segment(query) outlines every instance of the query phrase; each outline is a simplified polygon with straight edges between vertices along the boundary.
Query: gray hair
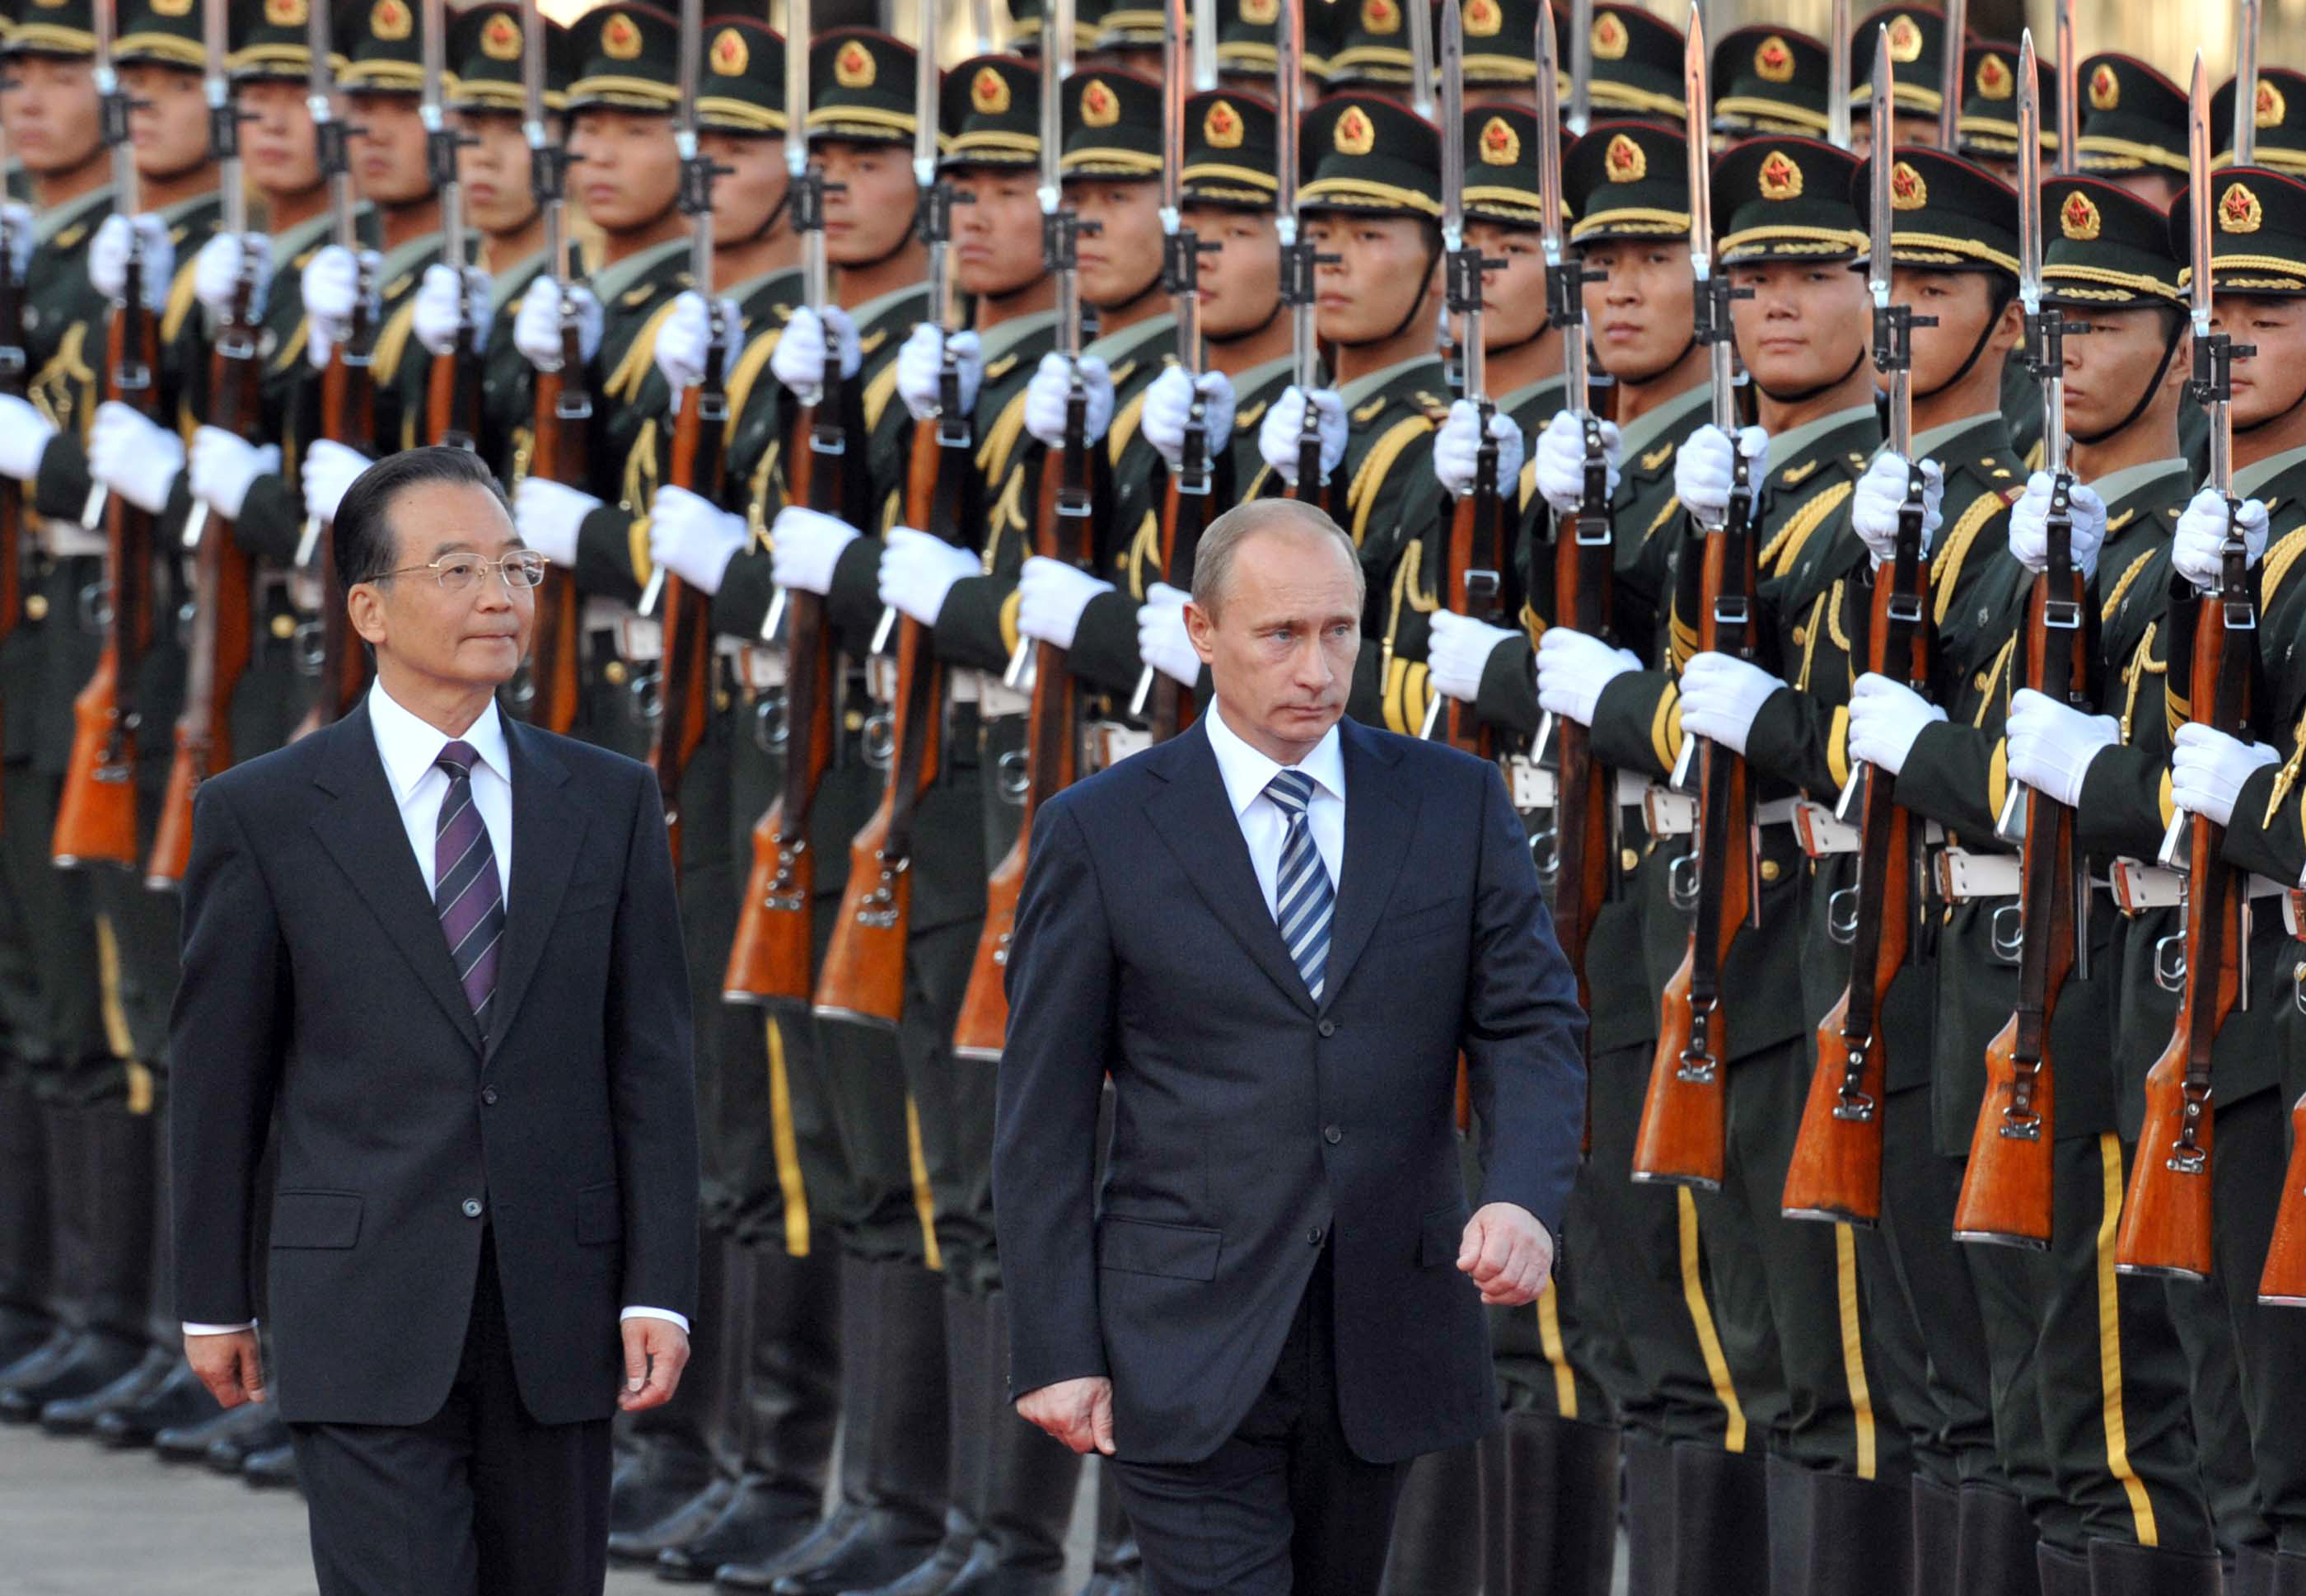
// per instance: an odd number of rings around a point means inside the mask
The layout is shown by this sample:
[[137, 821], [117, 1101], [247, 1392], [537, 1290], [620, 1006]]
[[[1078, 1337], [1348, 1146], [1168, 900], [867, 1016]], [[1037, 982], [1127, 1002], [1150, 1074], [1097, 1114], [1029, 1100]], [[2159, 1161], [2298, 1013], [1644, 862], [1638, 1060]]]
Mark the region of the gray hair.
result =
[[1190, 595], [1197, 607], [1213, 616], [1229, 583], [1234, 557], [1241, 544], [1260, 533], [1286, 529], [1328, 534], [1342, 545], [1354, 578], [1356, 609], [1361, 606], [1366, 593], [1366, 577], [1354, 540], [1334, 519], [1315, 505], [1289, 498], [1263, 498], [1246, 500], [1217, 517], [1203, 532], [1196, 549]]

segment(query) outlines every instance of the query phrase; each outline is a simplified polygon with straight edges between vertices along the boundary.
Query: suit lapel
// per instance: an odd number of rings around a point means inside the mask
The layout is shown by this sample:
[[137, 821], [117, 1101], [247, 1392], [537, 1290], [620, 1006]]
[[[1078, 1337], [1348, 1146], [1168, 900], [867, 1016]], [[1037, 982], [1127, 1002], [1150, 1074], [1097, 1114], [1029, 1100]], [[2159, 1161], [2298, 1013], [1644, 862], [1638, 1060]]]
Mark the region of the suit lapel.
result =
[[1341, 746], [1345, 771], [1346, 817], [1344, 856], [1321, 1008], [1332, 1006], [1370, 940], [1380, 913], [1391, 897], [1414, 832], [1417, 807], [1414, 794], [1404, 792], [1395, 770], [1399, 755], [1384, 739], [1349, 721], [1341, 723]]
[[512, 766], [513, 829], [513, 872], [508, 897], [504, 950], [485, 1052], [491, 1056], [503, 1037], [537, 969], [586, 831], [587, 816], [565, 790], [568, 772], [534, 729], [508, 719], [505, 724]]

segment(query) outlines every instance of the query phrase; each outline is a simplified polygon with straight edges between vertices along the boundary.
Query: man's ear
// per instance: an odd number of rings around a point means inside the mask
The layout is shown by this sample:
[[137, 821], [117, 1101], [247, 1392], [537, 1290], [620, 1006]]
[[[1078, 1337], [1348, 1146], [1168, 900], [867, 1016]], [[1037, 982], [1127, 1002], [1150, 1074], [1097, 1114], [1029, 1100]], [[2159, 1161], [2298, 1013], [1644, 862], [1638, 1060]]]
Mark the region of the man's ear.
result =
[[1213, 664], [1216, 624], [1214, 617], [1196, 602], [1189, 601], [1183, 609], [1189, 637], [1198, 655], [1204, 664]]
[[389, 635], [379, 588], [374, 584], [363, 583], [354, 586], [346, 596], [347, 614], [356, 634], [372, 647], [383, 644]]

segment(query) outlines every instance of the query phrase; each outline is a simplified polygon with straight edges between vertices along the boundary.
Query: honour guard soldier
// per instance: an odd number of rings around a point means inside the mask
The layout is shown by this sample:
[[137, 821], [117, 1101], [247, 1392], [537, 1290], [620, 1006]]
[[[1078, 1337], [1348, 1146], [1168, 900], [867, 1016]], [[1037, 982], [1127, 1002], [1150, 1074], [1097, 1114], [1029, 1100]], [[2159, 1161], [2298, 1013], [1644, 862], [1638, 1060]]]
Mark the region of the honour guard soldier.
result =
[[1830, 128], [1830, 52], [1828, 47], [1810, 36], [1781, 28], [1762, 26], [1739, 29], [1721, 36], [1714, 44], [1711, 67], [1712, 127], [1734, 143], [1747, 137], [1788, 134], [1823, 139]]
[[[1678, 28], [1641, 5], [1607, 3], [1594, 5], [1589, 40], [1593, 75], [1590, 91], [1594, 112], [1614, 119], [1651, 121], [1661, 126], [1678, 127], [1684, 117], [1684, 36]], [[1561, 28], [1569, 26], [1570, 10], [1557, 6], [1555, 14]], [[1569, 55], [1565, 38], [1561, 55]]]
[[1870, 150], [1872, 133], [1866, 113], [1873, 92], [1872, 75], [1877, 51], [1877, 35], [1885, 35], [1894, 78], [1893, 121], [1898, 145], [1933, 147], [1937, 143], [1944, 81], [1945, 16], [1934, 6], [1897, 4], [1875, 11], [1856, 24], [1849, 44], [1853, 116], [1851, 150], [1862, 158]]
[[[1957, 153], [2006, 183], [2016, 183], [2019, 130], [2015, 106], [2020, 47], [1998, 42], [1972, 41], [1965, 53], [1964, 94], [1957, 124]], [[2055, 157], [2056, 144], [2054, 62], [2043, 61], [2037, 64], [2037, 89], [2043, 127], [2038, 139], [2046, 156]]]
[[2080, 171], [2119, 184], [2166, 210], [2186, 181], [2186, 94], [2161, 73], [2137, 58], [2115, 53], [2086, 57], [2079, 65], [2077, 156]]

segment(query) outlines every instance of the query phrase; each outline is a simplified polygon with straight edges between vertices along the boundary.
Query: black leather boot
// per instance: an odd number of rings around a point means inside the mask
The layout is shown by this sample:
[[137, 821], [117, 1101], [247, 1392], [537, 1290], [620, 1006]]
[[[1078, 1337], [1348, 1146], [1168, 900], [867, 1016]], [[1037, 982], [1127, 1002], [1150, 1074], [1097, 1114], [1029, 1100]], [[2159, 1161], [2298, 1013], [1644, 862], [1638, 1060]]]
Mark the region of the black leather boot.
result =
[[[1773, 1458], [1771, 1478], [1772, 1562], [1780, 1582], [1776, 1596], [1878, 1596], [1879, 1592], [1911, 1589], [1911, 1494], [1907, 1483], [1889, 1484], [1845, 1473], [1809, 1471], [1789, 1466], [1783, 1472]], [[1806, 1499], [1797, 1514], [1808, 1531], [1805, 1543], [1781, 1549], [1777, 1540], [1780, 1489], [1798, 1489]]]
[[1507, 1454], [1507, 1511], [1503, 1519], [1507, 1582], [1497, 1589], [1548, 1592], [1550, 1596], [1608, 1596], [1614, 1575], [1618, 1522], [1619, 1432], [1614, 1426], [1566, 1420], [1541, 1412], [1508, 1413], [1503, 1432]]
[[1142, 1587], [1142, 1559], [1122, 1499], [1120, 1487], [1110, 1464], [1101, 1459], [1095, 1464], [1097, 1500], [1096, 1526], [1090, 1579], [1079, 1596], [1138, 1596]]
[[114, 1105], [79, 1112], [71, 1150], [78, 1155], [74, 1184], [58, 1188], [59, 1199], [72, 1203], [81, 1216], [82, 1230], [79, 1277], [83, 1285], [82, 1320], [73, 1342], [43, 1369], [0, 1386], [0, 1422], [32, 1422], [48, 1403], [93, 1394], [134, 1369], [147, 1352], [146, 1319], [149, 1298], [156, 1125], [151, 1118]]
[[991, 1416], [981, 1395], [986, 1370], [986, 1316], [979, 1301], [966, 1296], [949, 1282], [944, 1297], [948, 1434], [948, 1478], [944, 1536], [929, 1556], [890, 1582], [842, 1596], [943, 1596], [977, 1549], [982, 1527]]
[[[272, 1415], [269, 1405], [245, 1404], [229, 1410], [221, 1408], [201, 1389], [208, 1407], [188, 1421], [158, 1430], [152, 1438], [155, 1451], [163, 1462], [179, 1464], [205, 1463], [218, 1442], [269, 1422]], [[237, 1461], [231, 1472], [237, 1472]]]
[[95, 1432], [100, 1443], [115, 1450], [151, 1447], [161, 1432], [198, 1422], [221, 1412], [189, 1363], [179, 1358], [167, 1378], [136, 1402], [107, 1412], [96, 1421]]
[[2091, 1596], [2199, 1596], [2220, 1589], [2221, 1560], [2215, 1551], [2191, 1552], [2095, 1538], [2088, 1543], [2088, 1567]]
[[1736, 1454], [1695, 1442], [1674, 1447], [1672, 1561], [1662, 1592], [1674, 1596], [1773, 1596], [1771, 1580], [1772, 1540], [1776, 1527], [1770, 1475], [1763, 1457], [1753, 1452]]
[[1960, 1532], [1961, 1494], [1957, 1490], [1916, 1474], [1909, 1482], [1909, 1533], [1914, 1571], [1913, 1596], [1957, 1596]]
[[50, 1224], [50, 1252], [56, 1326], [43, 1344], [16, 1357], [0, 1370], [0, 1395], [43, 1379], [73, 1348], [86, 1325], [86, 1293], [95, 1258], [87, 1201], [89, 1127], [91, 1111], [58, 1104], [43, 1105], [46, 1133], [42, 1146], [46, 1171], [45, 1188]]
[[2306, 1555], [2285, 1553], [2273, 1555], [2269, 1588], [2274, 1596], [2306, 1596]]
[[1410, 1466], [1397, 1501], [1394, 1532], [1380, 1589], [1381, 1596], [1450, 1596], [1479, 1587], [1482, 1541], [1478, 1455], [1471, 1446], [1422, 1455]]
[[691, 1361], [670, 1401], [635, 1416], [629, 1429], [630, 1452], [613, 1477], [609, 1514], [611, 1557], [615, 1560], [653, 1563], [661, 1549], [674, 1542], [656, 1534], [712, 1487], [717, 1475], [712, 1435], [725, 1399], [719, 1348], [728, 1327], [728, 1298], [723, 1240], [709, 1232], [700, 1239], [697, 1311], [693, 1321], [694, 1338], [706, 1354]]
[[[1961, 1487], [1958, 1503], [1958, 1550], [1952, 1592], [1964, 1593], [1989, 1591], [2017, 1596], [2041, 1596], [2037, 1529], [2020, 1498], [2007, 1489], [1973, 1482]], [[1924, 1563], [1923, 1525], [1917, 1497], [1923, 1483], [1917, 1480], [1915, 1536], [1917, 1575]]]
[[58, 1326], [54, 1310], [53, 1234], [46, 1150], [47, 1118], [17, 1063], [0, 1062], [0, 1370], [41, 1346]]
[[2037, 1546], [2037, 1572], [2041, 1596], [2090, 1596], [2091, 1584], [2087, 1558], [2057, 1549], [2045, 1543]]
[[2243, 1544], [2235, 1549], [2232, 1566], [2227, 1574], [2227, 1596], [2276, 1596], [2279, 1559], [2274, 1548]]
[[133, 1405], [158, 1387], [183, 1360], [178, 1356], [158, 1347], [148, 1347], [142, 1358], [127, 1370], [98, 1389], [79, 1396], [53, 1399], [40, 1409], [38, 1421], [43, 1431], [58, 1437], [92, 1434], [99, 1419], [111, 1411]]
[[1007, 1340], [1004, 1295], [996, 1292], [977, 1306], [983, 1316], [985, 1353], [978, 1394], [988, 1428], [982, 1525], [977, 1548], [943, 1596], [1055, 1596], [1063, 1586], [1065, 1541], [1079, 1489], [1081, 1456], [1016, 1415], [1007, 1393]]
[[1620, 1445], [1624, 1460], [1625, 1517], [1628, 1555], [1627, 1596], [1669, 1596], [1675, 1560], [1676, 1519], [1674, 1489], [1676, 1471], [1674, 1447], [1628, 1432]]

